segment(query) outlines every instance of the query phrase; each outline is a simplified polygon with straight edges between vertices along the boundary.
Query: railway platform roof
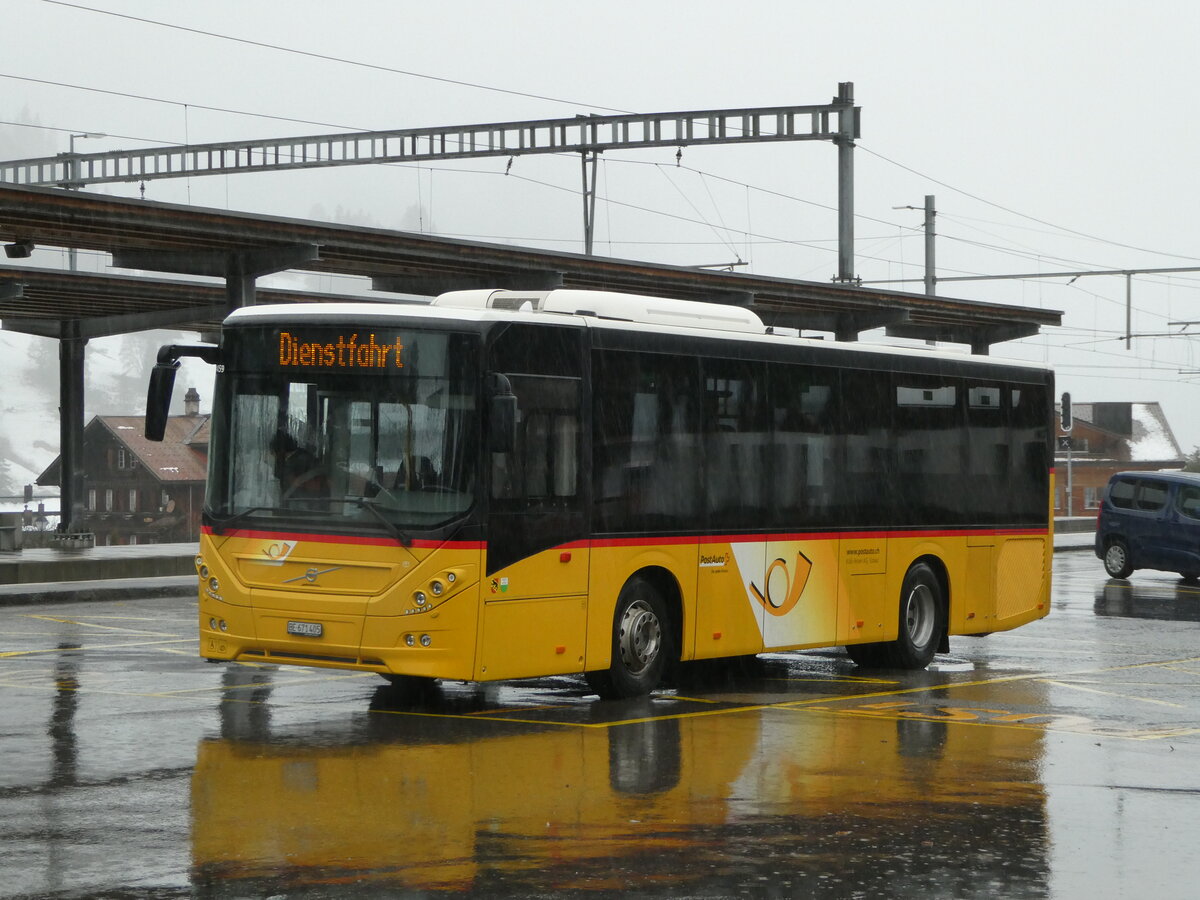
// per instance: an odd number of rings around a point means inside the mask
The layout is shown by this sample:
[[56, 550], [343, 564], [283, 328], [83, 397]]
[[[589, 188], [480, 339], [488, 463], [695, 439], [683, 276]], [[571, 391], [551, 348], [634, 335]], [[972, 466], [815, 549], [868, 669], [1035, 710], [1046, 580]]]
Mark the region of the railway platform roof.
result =
[[[854, 340], [863, 331], [884, 327], [891, 335], [966, 344], [984, 354], [992, 344], [1038, 333], [1041, 327], [1061, 324], [1062, 312], [885, 290], [461, 240], [405, 232], [120, 198], [80, 191], [0, 185], [0, 240], [19, 254], [35, 247], [77, 248], [111, 254], [113, 268], [223, 279], [207, 282], [115, 274], [98, 275], [13, 265], [0, 267], [0, 316], [6, 329], [60, 337], [90, 337], [158, 327], [205, 330], [215, 327], [230, 309], [253, 303], [351, 299], [319, 293], [255, 289], [256, 277], [287, 270], [367, 276], [375, 290], [410, 296], [432, 296], [445, 291], [472, 288], [544, 290], [562, 287], [614, 291], [737, 304], [753, 310], [767, 324], [834, 333], [841, 340]], [[403, 302], [401, 297], [379, 294], [382, 301]]]

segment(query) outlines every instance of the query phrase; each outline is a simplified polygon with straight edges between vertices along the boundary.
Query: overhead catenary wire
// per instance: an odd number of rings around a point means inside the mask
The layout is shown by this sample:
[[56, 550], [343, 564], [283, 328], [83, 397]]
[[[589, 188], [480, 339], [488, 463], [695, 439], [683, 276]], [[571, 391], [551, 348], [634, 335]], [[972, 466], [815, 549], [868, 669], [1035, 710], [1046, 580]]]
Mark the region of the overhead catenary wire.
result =
[[881, 154], [864, 145], [861, 140], [855, 145], [863, 151], [905, 171], [981, 203], [1002, 210], [1011, 214], [1055, 229], [1060, 232], [1126, 249], [1183, 259], [1199, 261], [1196, 257], [1140, 247], [1093, 235], [1030, 215], [985, 198], [928, 175]]
[[181, 25], [60, 0], [42, 0], [47, 4], [128, 20], [250, 46], [298, 55], [327, 62], [331, 62], [457, 86], [568, 105], [601, 110], [622, 114], [633, 111], [506, 88], [424, 73], [289, 47]]

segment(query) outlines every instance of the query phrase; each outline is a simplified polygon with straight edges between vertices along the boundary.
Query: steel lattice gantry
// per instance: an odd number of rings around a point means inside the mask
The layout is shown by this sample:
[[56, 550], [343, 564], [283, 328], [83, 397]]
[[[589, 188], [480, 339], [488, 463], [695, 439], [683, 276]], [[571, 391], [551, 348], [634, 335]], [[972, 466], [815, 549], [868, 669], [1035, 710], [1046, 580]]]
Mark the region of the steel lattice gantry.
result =
[[288, 302], [347, 298], [297, 292], [255, 290], [258, 276], [289, 269], [366, 276], [377, 290], [428, 297], [446, 290], [479, 287], [536, 290], [560, 287], [609, 290], [745, 305], [769, 324], [833, 333], [841, 340], [854, 340], [863, 331], [884, 327], [893, 335], [969, 344], [974, 352], [986, 353], [991, 344], [1030, 335], [1061, 322], [1061, 312], [737, 273], [716, 271], [433, 237], [424, 235], [101, 196], [77, 191], [0, 184], [0, 241], [24, 251], [31, 247], [74, 247], [112, 254], [113, 267], [221, 278], [222, 284], [8, 267], [0, 267], [0, 316], [5, 328], [60, 339], [64, 522], [79, 508], [81, 476], [77, 477], [83, 429], [83, 348], [88, 338], [153, 328], [212, 328], [232, 309], [261, 299]]
[[592, 253], [598, 155], [604, 151], [742, 143], [829, 141], [838, 146], [838, 282], [854, 282], [853, 147], [860, 134], [861, 109], [855, 105], [852, 82], [841, 82], [831, 103], [824, 104], [610, 115], [581, 115], [565, 118], [331, 134], [82, 153], [70, 152], [56, 156], [0, 162], [0, 182], [23, 186], [84, 187], [88, 185], [210, 175], [326, 167], [558, 153], [580, 153], [583, 165], [585, 253]]
[[349, 164], [373, 164], [518, 155], [778, 141], [834, 140], [843, 134], [857, 137], [857, 112], [852, 96], [839, 96], [832, 104], [594, 116], [317, 135], [81, 153], [0, 162], [0, 181], [20, 186], [83, 187], [89, 185], [220, 174], [328, 167]]

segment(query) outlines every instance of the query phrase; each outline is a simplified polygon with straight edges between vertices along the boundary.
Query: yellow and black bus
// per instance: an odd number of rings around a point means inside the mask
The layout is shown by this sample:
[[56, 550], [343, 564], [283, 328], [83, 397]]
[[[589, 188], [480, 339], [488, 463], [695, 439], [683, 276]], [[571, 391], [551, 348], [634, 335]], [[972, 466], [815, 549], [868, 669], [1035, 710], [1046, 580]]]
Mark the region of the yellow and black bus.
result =
[[202, 539], [198, 556], [200, 652], [205, 657], [374, 671], [398, 683], [439, 678], [478, 682], [580, 672], [603, 698], [648, 693], [675, 662], [842, 644], [858, 665], [922, 669], [951, 635], [1008, 630], [1048, 614], [1050, 592], [1053, 373], [1039, 367], [945, 352], [828, 342], [769, 327], [743, 307], [560, 288], [548, 292], [463, 291], [444, 294], [427, 305], [364, 303], [261, 306], [236, 310], [225, 321], [220, 345], [163, 347], [148, 398], [147, 435], [161, 427], [178, 358], [192, 354], [218, 364]]

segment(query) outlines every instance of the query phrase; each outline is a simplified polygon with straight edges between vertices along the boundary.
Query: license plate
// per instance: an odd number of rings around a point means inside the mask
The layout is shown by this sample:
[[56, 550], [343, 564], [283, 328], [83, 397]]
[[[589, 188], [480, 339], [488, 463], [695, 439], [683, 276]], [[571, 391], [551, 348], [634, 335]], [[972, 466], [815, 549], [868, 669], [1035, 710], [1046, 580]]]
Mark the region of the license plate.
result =
[[297, 621], [287, 621], [287, 633], [295, 635], [310, 637], [321, 637], [323, 634], [323, 625], [320, 623], [316, 623]]

